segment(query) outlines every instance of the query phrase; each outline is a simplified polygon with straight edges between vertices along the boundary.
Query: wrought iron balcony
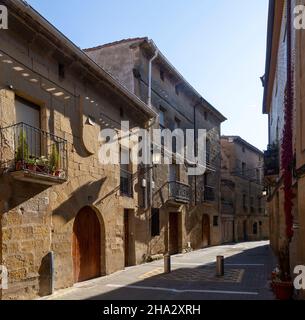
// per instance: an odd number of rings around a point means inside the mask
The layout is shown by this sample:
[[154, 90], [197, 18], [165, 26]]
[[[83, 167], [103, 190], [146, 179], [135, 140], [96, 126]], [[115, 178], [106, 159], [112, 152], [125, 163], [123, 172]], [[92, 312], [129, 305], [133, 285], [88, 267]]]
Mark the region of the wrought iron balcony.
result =
[[216, 199], [215, 192], [215, 188], [210, 186], [204, 186], [203, 195], [202, 194], [203, 200], [202, 198], [203, 202], [214, 202]]
[[122, 196], [124, 196], [132, 198], [133, 196], [133, 177], [132, 173], [121, 168], [120, 173], [120, 192]]
[[61, 138], [34, 127], [23, 123], [21, 123], [1, 129], [1, 160], [2, 166], [9, 170], [14, 177], [18, 180], [37, 183], [47, 185], [51, 185], [63, 183], [67, 180], [67, 141]]
[[172, 201], [179, 203], [189, 203], [191, 198], [191, 193], [190, 186], [180, 182], [174, 181], [168, 183], [168, 188], [169, 200]]
[[278, 144], [272, 144], [274, 145], [269, 145], [267, 151], [264, 152], [264, 171], [265, 177], [269, 177], [276, 176], [279, 174], [279, 149]]

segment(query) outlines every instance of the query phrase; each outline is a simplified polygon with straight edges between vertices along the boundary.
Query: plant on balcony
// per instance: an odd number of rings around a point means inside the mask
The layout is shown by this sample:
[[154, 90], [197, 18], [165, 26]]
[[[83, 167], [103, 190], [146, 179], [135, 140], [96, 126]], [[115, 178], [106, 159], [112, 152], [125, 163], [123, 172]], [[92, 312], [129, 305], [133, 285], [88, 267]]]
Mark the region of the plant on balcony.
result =
[[57, 145], [55, 144], [52, 145], [52, 150], [50, 155], [49, 164], [50, 173], [53, 175], [57, 176], [61, 176], [63, 172], [60, 168], [60, 156]]
[[35, 158], [31, 159], [27, 159], [26, 162], [26, 169], [28, 169], [30, 171], [36, 172], [37, 168], [37, 159], [33, 159]]
[[47, 173], [48, 171], [48, 165], [49, 161], [45, 156], [41, 156], [40, 158], [36, 160], [37, 170], [42, 173]]
[[29, 156], [29, 149], [26, 138], [26, 133], [22, 130], [19, 135], [18, 139], [18, 143], [15, 160], [15, 169], [18, 171], [24, 169], [26, 163], [27, 163]]

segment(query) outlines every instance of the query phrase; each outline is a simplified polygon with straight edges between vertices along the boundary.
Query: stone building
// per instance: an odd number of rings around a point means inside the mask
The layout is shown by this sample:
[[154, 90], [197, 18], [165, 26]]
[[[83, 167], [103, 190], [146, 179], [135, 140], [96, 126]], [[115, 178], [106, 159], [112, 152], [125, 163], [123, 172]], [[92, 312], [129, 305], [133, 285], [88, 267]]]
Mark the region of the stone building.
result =
[[95, 62], [114, 76], [143, 101], [148, 103], [159, 116], [153, 128], [185, 129], [207, 129], [207, 155], [208, 169], [204, 175], [190, 178], [186, 173], [187, 165], [159, 165], [152, 169], [146, 181], [152, 181], [151, 202], [144, 210], [145, 214], [150, 217], [151, 225], [151, 233], [148, 239], [149, 245], [149, 254], [152, 256], [164, 253], [168, 250], [172, 253], [182, 252], [191, 248], [196, 249], [211, 245], [221, 244], [220, 193], [220, 141], [221, 123], [227, 119], [203, 98], [183, 77], [159, 50], [151, 39], [145, 38], [137, 38], [133, 39], [127, 39], [84, 50]]
[[263, 193], [264, 189], [263, 182], [263, 153], [255, 147], [238, 136], [221, 136], [221, 152], [222, 156], [221, 169], [221, 197], [223, 242], [263, 240], [269, 238], [269, 218], [265, 206], [266, 199]]
[[128, 265], [142, 262], [147, 253], [146, 230], [146, 217], [140, 209], [139, 191], [142, 175], [137, 166], [101, 165], [97, 154], [101, 144], [98, 140], [100, 130], [106, 128], [120, 129], [122, 119], [131, 121], [129, 126], [145, 128], [156, 115], [147, 105], [91, 60], [86, 54], [73, 44], [24, 1], [0, 1], [7, 6], [9, 14], [9, 30], [0, 30], [0, 225], [0, 265], [8, 269], [8, 289], [0, 287], [1, 299], [25, 299], [48, 294], [53, 290], [71, 286], [76, 282], [112, 273]]
[[[264, 84], [264, 92], [263, 113], [268, 115], [269, 123], [269, 144], [265, 156], [265, 179], [268, 186], [268, 205], [271, 222], [271, 246], [278, 257], [282, 256], [288, 243], [290, 256], [289, 257], [291, 276], [296, 265], [305, 265], [305, 208], [304, 204], [305, 192], [305, 186], [304, 169], [305, 165], [304, 120], [304, 96], [305, 92], [304, 79], [305, 66], [304, 61], [305, 39], [304, 30], [298, 30], [294, 27], [294, 23], [304, 23], [303, 19], [293, 13], [296, 5], [305, 5], [305, 1], [297, 0], [289, 1], [279, 0], [269, 0], [268, 34], [265, 75], [263, 80]], [[301, 298], [305, 297], [304, 290], [299, 292]], [[292, 208], [286, 204], [292, 201]], [[286, 167], [284, 161], [290, 161]]]

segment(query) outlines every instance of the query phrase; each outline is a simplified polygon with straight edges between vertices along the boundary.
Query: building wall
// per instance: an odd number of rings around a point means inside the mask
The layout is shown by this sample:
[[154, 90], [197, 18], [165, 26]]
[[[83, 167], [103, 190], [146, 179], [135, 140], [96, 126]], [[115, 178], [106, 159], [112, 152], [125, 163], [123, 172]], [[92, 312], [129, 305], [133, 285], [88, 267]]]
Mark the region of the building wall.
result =
[[[221, 188], [222, 202], [222, 212], [224, 228], [223, 236], [225, 242], [251, 240], [249, 241], [269, 239], [269, 217], [266, 208], [266, 200], [263, 196], [263, 186], [262, 182], [263, 174], [263, 156], [262, 152], [256, 151], [244, 141], [237, 137], [221, 137], [222, 155], [222, 172], [221, 176], [222, 180]], [[242, 170], [242, 163], [245, 163], [245, 171]]]
[[[205, 214], [209, 216], [210, 226], [210, 245], [216, 245], [221, 243], [220, 195], [220, 128], [221, 122], [211, 111], [208, 105], [199, 101], [186, 89], [185, 84], [178, 80], [177, 75], [165, 65], [159, 56], [152, 64], [152, 105], [155, 111], [159, 112], [160, 108], [165, 111], [165, 128], [174, 129], [177, 118], [182, 129], [194, 129], [194, 111], [197, 129], [206, 129], [208, 138], [211, 146], [210, 154], [212, 170], [207, 171], [209, 185], [214, 187], [215, 200], [211, 202], [201, 201], [203, 189], [203, 177], [191, 178], [187, 176], [185, 166], [181, 165], [179, 169], [179, 181], [191, 185], [191, 193], [194, 195], [196, 183], [197, 187], [197, 205], [194, 196], [190, 204], [176, 204], [176, 212], [182, 211], [187, 213], [182, 217], [182, 225], [180, 237], [182, 242], [182, 249], [187, 247], [189, 241], [193, 249], [200, 249], [203, 245], [202, 219]], [[152, 56], [152, 52], [143, 44], [143, 40], [136, 40], [125, 41], [87, 50], [87, 54], [99, 64], [103, 65], [116, 77], [122, 80], [128, 88], [134, 87], [134, 91], [145, 103], [148, 98], [148, 70], [149, 60]], [[162, 191], [168, 179], [169, 166], [161, 165], [154, 169], [154, 178], [155, 186], [153, 207], [159, 207], [165, 211], [171, 210], [172, 203], [167, 203]], [[163, 251], [165, 235], [162, 231], [160, 236], [152, 238], [150, 248], [152, 256]], [[133, 84], [131, 77], [126, 77], [124, 72], [114, 66], [124, 64], [127, 58], [132, 56], [134, 60], [134, 66], [126, 66], [133, 75]], [[167, 226], [169, 220], [162, 216], [162, 226]], [[214, 216], [219, 217], [219, 224], [214, 226], [213, 222]], [[164, 80], [160, 75], [161, 69], [164, 73]], [[176, 88], [179, 84], [177, 95]], [[157, 122], [154, 128], [158, 128]], [[111, 59], [114, 54], [115, 60]]]
[[[134, 198], [120, 197], [120, 167], [116, 165], [102, 166], [98, 159], [98, 135], [101, 128], [112, 128], [119, 129], [122, 108], [133, 126], [144, 127], [148, 119], [131, 111], [133, 106], [114, 91], [102, 84], [98, 88], [88, 73], [77, 65], [67, 64], [64, 80], [58, 78], [58, 63], [64, 57], [50, 43], [39, 38], [30, 44], [29, 40], [33, 35], [25, 26], [14, 21], [7, 32], [1, 32], [0, 115], [1, 142], [0, 199], [1, 229], [1, 263], [9, 269], [9, 289], [1, 292], [3, 299], [26, 299], [48, 294], [50, 275], [49, 264], [46, 260], [50, 251], [54, 251], [55, 261], [55, 289], [65, 288], [73, 285], [72, 237], [74, 220], [78, 212], [86, 206], [91, 207], [99, 218], [102, 236], [101, 243], [101, 275], [115, 272], [124, 268], [124, 209], [130, 209], [135, 232], [129, 241], [131, 264], [142, 263], [147, 252], [147, 218], [139, 209], [138, 198], [139, 182], [136, 165], [132, 168], [135, 178], [133, 184]], [[7, 170], [11, 168], [7, 160], [13, 160], [11, 131], [3, 128], [16, 124], [15, 105], [15, 96], [20, 96], [40, 106], [41, 112], [41, 128], [68, 141], [68, 181], [64, 184], [50, 187], [34, 183], [21, 182], [12, 178], [12, 174]], [[88, 122], [88, 116], [96, 121], [96, 125], [92, 126]], [[53, 92], [63, 92], [62, 96], [55, 96]], [[13, 70], [13, 67], [22, 67], [22, 71]], [[57, 91], [47, 91], [54, 87]], [[71, 58], [66, 54], [65, 59]]]

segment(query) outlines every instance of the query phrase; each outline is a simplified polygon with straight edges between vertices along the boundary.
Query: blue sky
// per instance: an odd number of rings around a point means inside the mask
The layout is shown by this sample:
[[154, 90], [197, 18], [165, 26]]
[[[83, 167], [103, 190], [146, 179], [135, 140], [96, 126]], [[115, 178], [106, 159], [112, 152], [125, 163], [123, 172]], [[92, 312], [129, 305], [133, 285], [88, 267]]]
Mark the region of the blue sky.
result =
[[264, 74], [268, 0], [187, 0], [90, 0], [86, 1], [80, 0], [26, 0], [32, 6], [76, 44], [81, 48], [85, 48], [130, 37], [147, 36], [152, 39], [172, 63], [194, 87], [206, 99], [225, 115], [229, 119], [222, 125], [222, 133], [228, 135], [239, 135], [259, 148], [264, 149], [267, 144], [267, 117], [262, 114], [262, 101], [263, 89], [259, 78]]

